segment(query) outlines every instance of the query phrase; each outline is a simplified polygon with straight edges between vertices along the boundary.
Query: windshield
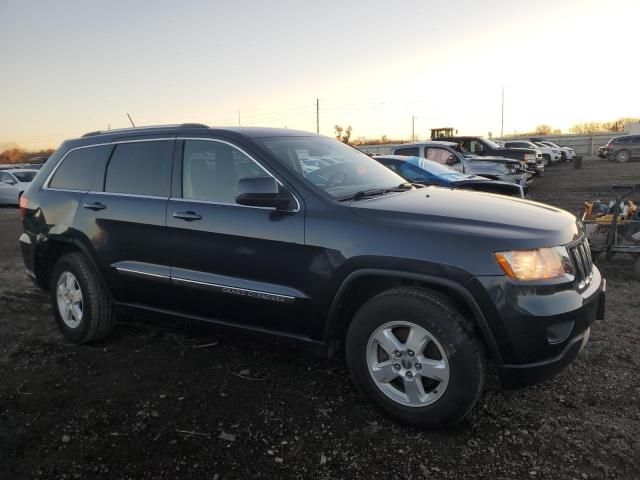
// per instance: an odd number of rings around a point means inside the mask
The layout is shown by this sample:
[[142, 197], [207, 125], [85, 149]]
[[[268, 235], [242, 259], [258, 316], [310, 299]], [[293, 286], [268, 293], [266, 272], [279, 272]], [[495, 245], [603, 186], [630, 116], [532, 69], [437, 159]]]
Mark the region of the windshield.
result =
[[377, 189], [393, 189], [406, 182], [403, 178], [365, 154], [339, 141], [324, 137], [301, 137], [287, 136], [261, 139], [256, 140], [292, 171], [305, 181], [318, 187], [334, 198], [338, 199], [353, 195], [364, 190]]
[[13, 172], [13, 174], [17, 179], [20, 182], [27, 183], [32, 181], [35, 176], [37, 172], [33, 171], [24, 171], [20, 172]]
[[491, 140], [487, 139], [483, 139], [484, 142], [493, 149], [497, 149], [502, 147], [501, 146]]

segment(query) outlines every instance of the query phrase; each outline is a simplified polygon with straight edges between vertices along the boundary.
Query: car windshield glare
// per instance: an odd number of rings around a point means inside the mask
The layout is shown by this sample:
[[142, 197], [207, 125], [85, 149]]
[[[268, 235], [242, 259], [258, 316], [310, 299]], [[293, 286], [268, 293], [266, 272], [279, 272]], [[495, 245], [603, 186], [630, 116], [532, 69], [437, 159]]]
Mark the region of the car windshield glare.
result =
[[406, 182], [403, 178], [367, 155], [339, 141], [330, 138], [318, 136], [302, 137], [287, 136], [267, 138], [259, 140], [262, 145], [290, 170], [305, 181], [318, 187], [335, 199], [339, 199], [351, 196], [361, 191], [375, 189], [393, 189]]

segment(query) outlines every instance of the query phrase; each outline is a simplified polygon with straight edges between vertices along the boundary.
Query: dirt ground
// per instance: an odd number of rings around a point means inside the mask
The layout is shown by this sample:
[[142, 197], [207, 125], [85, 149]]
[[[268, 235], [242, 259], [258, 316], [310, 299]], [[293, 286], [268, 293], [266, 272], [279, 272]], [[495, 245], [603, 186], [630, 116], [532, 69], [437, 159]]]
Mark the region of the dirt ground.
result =
[[[47, 296], [27, 281], [15, 242], [18, 218], [15, 209], [0, 209], [0, 326], [0, 479], [171, 478], [217, 479], [236, 478], [518, 479], [527, 478], [578, 479], [597, 478], [640, 479], [640, 283], [632, 278], [627, 256], [600, 265], [608, 280], [607, 321], [595, 323], [589, 343], [569, 368], [548, 383], [513, 392], [500, 391], [494, 381], [466, 421], [450, 431], [422, 432], [394, 425], [356, 392], [340, 359], [326, 360], [277, 343], [167, 319], [143, 318], [119, 328], [108, 342], [92, 346], [76, 346], [62, 339], [54, 325]], [[531, 197], [576, 212], [587, 198], [609, 198], [608, 186], [613, 183], [640, 183], [640, 163], [617, 164], [591, 158], [580, 171], [563, 164], [552, 168], [531, 188]]]

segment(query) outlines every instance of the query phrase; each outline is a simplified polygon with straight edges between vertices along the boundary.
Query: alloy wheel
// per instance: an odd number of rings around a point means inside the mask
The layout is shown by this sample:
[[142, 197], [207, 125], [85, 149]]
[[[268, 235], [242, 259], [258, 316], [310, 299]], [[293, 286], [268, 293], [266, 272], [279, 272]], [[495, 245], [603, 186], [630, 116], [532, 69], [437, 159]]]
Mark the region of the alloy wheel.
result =
[[616, 154], [616, 160], [620, 162], [626, 162], [629, 160], [630, 156], [628, 151], [624, 150], [622, 150]]
[[397, 321], [384, 324], [377, 328], [369, 338], [366, 353], [366, 359], [369, 372], [375, 384], [387, 397], [400, 404], [411, 407], [422, 407], [436, 402], [445, 392], [449, 382], [450, 370], [448, 359], [444, 349], [432, 333], [417, 324], [404, 321]]
[[81, 323], [83, 315], [83, 294], [79, 283], [76, 277], [70, 271], [64, 271], [59, 277], [56, 285], [57, 305], [60, 316], [66, 326], [72, 329], [77, 328]]

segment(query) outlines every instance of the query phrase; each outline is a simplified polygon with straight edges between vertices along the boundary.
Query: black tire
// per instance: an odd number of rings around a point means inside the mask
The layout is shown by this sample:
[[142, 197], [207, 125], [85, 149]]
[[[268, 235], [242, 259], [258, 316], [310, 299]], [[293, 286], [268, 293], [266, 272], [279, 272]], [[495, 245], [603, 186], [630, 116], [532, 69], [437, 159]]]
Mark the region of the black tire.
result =
[[562, 151], [561, 152], [561, 161], [566, 163], [568, 160], [566, 152]]
[[[103, 339], [110, 334], [115, 323], [115, 313], [108, 292], [82, 253], [70, 253], [60, 257], [53, 268], [50, 278], [50, 291], [55, 320], [64, 336], [72, 342], [80, 344], [95, 342]], [[73, 328], [69, 327], [62, 318], [58, 307], [57, 290], [58, 279], [66, 272], [70, 272], [76, 279], [83, 296], [82, 317], [77, 326]]]
[[630, 153], [627, 149], [623, 149], [615, 153], [615, 160], [622, 163], [629, 161], [630, 157]]
[[[396, 288], [380, 294], [367, 301], [357, 312], [348, 329], [346, 340], [346, 360], [353, 380], [357, 387], [378, 406], [397, 421], [418, 428], [431, 428], [454, 424], [464, 418], [477, 402], [483, 392], [486, 378], [487, 362], [483, 346], [472, 325], [447, 299], [432, 291], [416, 288]], [[433, 403], [423, 406], [407, 406], [394, 400], [382, 392], [373, 379], [367, 363], [367, 345], [372, 334], [381, 326], [396, 319], [410, 322], [424, 328], [434, 336], [447, 355], [450, 372], [449, 381], [443, 394]]]
[[545, 167], [550, 167], [552, 163], [551, 156], [548, 154], [543, 154], [544, 163]]

